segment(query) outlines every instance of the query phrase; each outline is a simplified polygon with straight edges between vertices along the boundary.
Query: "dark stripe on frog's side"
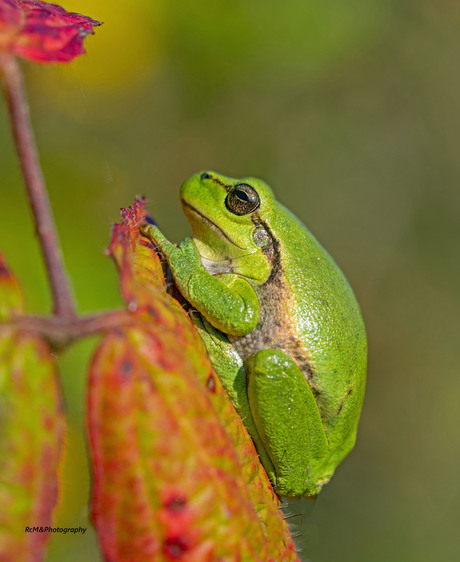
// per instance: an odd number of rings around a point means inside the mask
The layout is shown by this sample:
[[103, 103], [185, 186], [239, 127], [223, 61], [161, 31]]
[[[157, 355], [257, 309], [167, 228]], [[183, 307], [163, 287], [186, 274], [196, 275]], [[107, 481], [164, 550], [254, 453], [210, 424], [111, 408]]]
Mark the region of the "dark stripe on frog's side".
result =
[[254, 330], [245, 336], [229, 338], [239, 354], [244, 359], [263, 349], [281, 349], [294, 359], [306, 378], [315, 396], [320, 394], [320, 389], [315, 386], [315, 374], [310, 363], [308, 353], [304, 347], [301, 336], [293, 325], [290, 319], [290, 309], [292, 305], [286, 284], [281, 257], [281, 244], [273, 235], [269, 227], [260, 217], [257, 212], [251, 216], [254, 225], [263, 227], [269, 234], [273, 244], [262, 250], [270, 261], [272, 265], [271, 273], [266, 282], [260, 285], [251, 282], [259, 298], [261, 310], [261, 317], [259, 323]]

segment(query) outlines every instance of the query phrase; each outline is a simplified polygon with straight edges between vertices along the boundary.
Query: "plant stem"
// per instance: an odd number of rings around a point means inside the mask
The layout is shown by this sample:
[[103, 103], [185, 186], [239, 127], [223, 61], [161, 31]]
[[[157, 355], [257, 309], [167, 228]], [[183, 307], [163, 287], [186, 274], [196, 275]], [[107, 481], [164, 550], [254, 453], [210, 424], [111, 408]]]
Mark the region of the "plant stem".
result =
[[15, 144], [25, 183], [44, 259], [54, 301], [54, 315], [63, 318], [73, 319], [76, 313], [73, 296], [63, 262], [56, 229], [46, 187], [40, 165], [23, 84], [21, 71], [18, 63], [14, 57], [7, 54], [0, 54], [0, 70], [2, 70], [4, 87]]
[[0, 323], [0, 329], [3, 327], [18, 330], [22, 330], [32, 333], [36, 333], [46, 338], [53, 348], [57, 351], [61, 351], [72, 343], [85, 337], [100, 334], [112, 330], [120, 329], [132, 325], [139, 325], [142, 321], [131, 313], [122, 309], [97, 314], [70, 318], [60, 318], [56, 316], [47, 317], [43, 316], [18, 316], [8, 321]]

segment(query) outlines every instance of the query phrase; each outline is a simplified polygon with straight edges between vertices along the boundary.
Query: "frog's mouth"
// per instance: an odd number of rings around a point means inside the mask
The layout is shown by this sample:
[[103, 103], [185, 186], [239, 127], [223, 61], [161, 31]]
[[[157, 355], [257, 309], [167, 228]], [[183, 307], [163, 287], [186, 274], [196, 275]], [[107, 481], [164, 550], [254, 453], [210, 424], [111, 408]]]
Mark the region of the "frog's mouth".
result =
[[222, 238], [226, 240], [231, 244], [243, 250], [247, 249], [238, 244], [233, 240], [222, 230], [213, 222], [201, 212], [187, 202], [182, 199], [182, 204], [184, 208], [184, 212], [190, 211], [190, 212], [198, 217], [200, 221], [208, 227], [215, 232]]

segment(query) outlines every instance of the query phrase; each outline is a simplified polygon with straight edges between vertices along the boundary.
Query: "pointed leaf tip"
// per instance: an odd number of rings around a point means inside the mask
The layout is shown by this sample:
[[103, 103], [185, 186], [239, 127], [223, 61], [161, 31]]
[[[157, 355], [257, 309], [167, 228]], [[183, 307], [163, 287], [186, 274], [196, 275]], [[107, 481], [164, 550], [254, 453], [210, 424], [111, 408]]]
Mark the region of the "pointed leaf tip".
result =
[[156, 251], [151, 242], [141, 235], [140, 224], [152, 222], [152, 218], [145, 209], [146, 202], [144, 197], [137, 197], [133, 206], [121, 209], [123, 221], [119, 224], [114, 224], [112, 232], [112, 238], [107, 251], [114, 261], [120, 273], [120, 283], [122, 295], [129, 308], [134, 301], [139, 306], [151, 306], [153, 296], [157, 297], [157, 291], [164, 292], [166, 286], [164, 276], [164, 271]]

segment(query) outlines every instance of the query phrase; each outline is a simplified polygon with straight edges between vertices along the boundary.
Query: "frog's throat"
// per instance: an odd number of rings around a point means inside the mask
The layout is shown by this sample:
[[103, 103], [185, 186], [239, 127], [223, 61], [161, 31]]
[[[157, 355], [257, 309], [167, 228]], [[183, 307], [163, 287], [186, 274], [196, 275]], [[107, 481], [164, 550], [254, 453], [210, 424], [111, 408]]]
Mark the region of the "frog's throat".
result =
[[211, 229], [215, 231], [218, 235], [225, 239], [231, 244], [237, 247], [242, 250], [246, 250], [246, 248], [242, 246], [237, 243], [222, 230], [213, 222], [201, 212], [187, 202], [182, 201], [182, 205], [186, 208], [186, 210], [197, 216], [198, 219]]

